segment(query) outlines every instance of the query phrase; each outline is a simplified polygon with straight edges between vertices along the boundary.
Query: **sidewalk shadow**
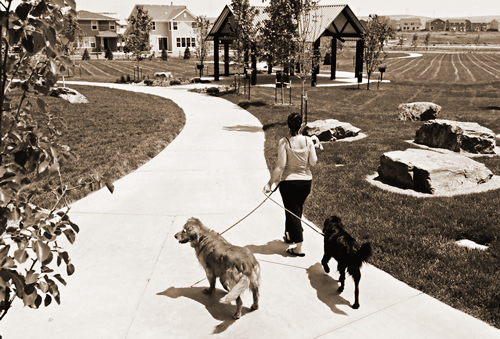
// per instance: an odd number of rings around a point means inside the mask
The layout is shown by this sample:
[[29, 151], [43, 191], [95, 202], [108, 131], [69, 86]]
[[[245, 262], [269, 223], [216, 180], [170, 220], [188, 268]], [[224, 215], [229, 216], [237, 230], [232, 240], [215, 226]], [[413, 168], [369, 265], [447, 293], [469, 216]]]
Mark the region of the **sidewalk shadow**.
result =
[[263, 245], [248, 245], [244, 247], [248, 248], [252, 253], [256, 254], [271, 255], [276, 254], [281, 255], [285, 257], [291, 256], [290, 254], [286, 253], [286, 249], [288, 248], [289, 244], [284, 243], [282, 240], [273, 240]]
[[261, 127], [255, 126], [241, 125], [237, 125], [235, 126], [223, 126], [223, 130], [228, 131], [248, 132], [253, 133], [261, 132], [263, 131]]
[[[217, 290], [211, 295], [204, 294], [202, 291], [205, 287], [173, 287], [173, 286], [164, 291], [156, 294], [175, 299], [182, 297], [188, 298], [197, 302], [205, 306], [205, 307], [214, 319], [222, 321], [221, 323], [214, 328], [213, 334], [219, 334], [227, 330], [236, 320], [232, 316], [236, 310], [235, 305], [219, 303], [219, 300], [227, 293], [220, 290]], [[242, 316], [250, 312], [250, 308], [243, 307], [242, 312]]]
[[347, 315], [345, 312], [337, 308], [337, 305], [351, 305], [350, 303], [339, 295], [337, 291], [339, 286], [338, 283], [339, 281], [334, 279], [329, 275], [324, 272], [322, 265], [319, 262], [306, 269], [311, 285], [317, 292], [318, 299], [328, 306], [334, 313], [343, 315]]

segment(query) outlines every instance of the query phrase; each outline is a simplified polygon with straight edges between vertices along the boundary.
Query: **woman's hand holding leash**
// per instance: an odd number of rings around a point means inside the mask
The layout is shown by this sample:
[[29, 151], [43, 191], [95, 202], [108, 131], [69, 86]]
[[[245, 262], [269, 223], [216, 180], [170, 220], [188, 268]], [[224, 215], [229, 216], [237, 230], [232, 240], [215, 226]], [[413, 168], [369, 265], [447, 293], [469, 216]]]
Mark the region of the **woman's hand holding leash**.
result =
[[271, 186], [272, 185], [268, 183], [264, 186], [263, 191], [263, 193], [267, 195], [268, 194], [272, 192]]

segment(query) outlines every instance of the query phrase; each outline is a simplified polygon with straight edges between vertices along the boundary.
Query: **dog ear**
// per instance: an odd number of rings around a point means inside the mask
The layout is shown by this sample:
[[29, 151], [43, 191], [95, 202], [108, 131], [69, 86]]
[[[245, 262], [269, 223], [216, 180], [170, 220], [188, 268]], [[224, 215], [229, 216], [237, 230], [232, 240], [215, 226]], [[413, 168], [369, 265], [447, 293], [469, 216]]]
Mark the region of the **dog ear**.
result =
[[332, 216], [331, 219], [332, 222], [337, 223], [341, 223], [341, 218], [337, 216]]
[[198, 243], [200, 238], [200, 230], [195, 225], [191, 224], [190, 226], [189, 224], [188, 230], [189, 238], [191, 243]]

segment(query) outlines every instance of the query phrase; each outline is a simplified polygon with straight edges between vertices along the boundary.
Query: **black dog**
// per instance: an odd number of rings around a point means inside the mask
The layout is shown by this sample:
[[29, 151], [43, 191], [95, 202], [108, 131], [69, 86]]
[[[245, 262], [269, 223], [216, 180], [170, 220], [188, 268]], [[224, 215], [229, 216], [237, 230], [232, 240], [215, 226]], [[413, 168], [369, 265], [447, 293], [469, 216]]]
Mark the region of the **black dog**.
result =
[[340, 281], [341, 285], [338, 290], [340, 294], [344, 290], [345, 270], [353, 277], [355, 284], [355, 301], [352, 307], [355, 309], [359, 308], [359, 282], [361, 277], [360, 268], [363, 262], [366, 262], [372, 252], [370, 243], [365, 243], [360, 246], [353, 237], [348, 234], [344, 229], [340, 218], [336, 216], [332, 216], [324, 221], [324, 255], [322, 259], [322, 264], [326, 273], [330, 272], [328, 265], [329, 260], [333, 257], [338, 263], [338, 270], [340, 274]]

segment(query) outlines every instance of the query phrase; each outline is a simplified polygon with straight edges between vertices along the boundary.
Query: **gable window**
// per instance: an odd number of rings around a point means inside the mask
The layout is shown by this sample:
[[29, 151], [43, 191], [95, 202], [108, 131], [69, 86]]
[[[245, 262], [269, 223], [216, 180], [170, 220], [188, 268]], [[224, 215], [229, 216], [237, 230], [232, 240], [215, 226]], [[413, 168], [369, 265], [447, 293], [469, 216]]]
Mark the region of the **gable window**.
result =
[[114, 31], [115, 29], [115, 22], [111, 22], [113, 21], [109, 22], [109, 30]]
[[173, 22], [173, 30], [178, 30], [178, 23], [177, 22]]
[[153, 21], [152, 24], [152, 31], [156, 31], [156, 22]]
[[91, 21], [91, 29], [94, 30], [98, 30], [98, 25], [97, 21]]

